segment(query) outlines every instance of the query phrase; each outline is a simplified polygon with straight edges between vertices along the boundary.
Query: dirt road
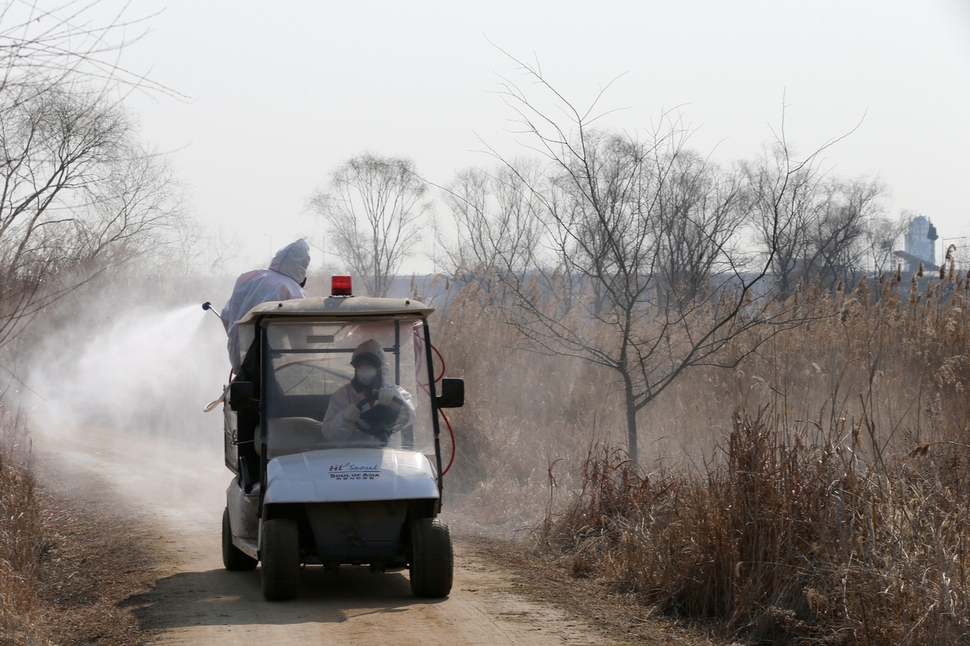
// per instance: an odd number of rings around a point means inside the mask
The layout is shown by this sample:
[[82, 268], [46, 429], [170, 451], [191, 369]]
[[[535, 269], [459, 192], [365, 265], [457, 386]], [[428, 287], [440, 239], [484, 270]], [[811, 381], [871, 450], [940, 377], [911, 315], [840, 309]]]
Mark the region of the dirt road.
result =
[[[224, 492], [230, 478], [217, 451], [146, 436], [85, 428], [37, 438], [39, 445], [99, 486], [103, 486], [136, 513], [144, 509], [162, 563], [160, 575], [152, 591], [130, 600], [144, 629], [151, 631], [157, 644], [208, 645], [254, 643], [273, 645], [362, 643], [378, 645], [578, 644], [608, 643], [592, 629], [561, 611], [526, 600], [511, 591], [514, 574], [490, 564], [456, 539], [456, 578], [452, 593], [446, 600], [419, 600], [412, 596], [406, 573], [373, 574], [366, 568], [343, 567], [334, 573], [315, 566], [302, 571], [298, 600], [273, 604], [262, 600], [258, 568], [255, 572], [228, 572], [222, 568], [220, 548], [221, 514], [225, 503]], [[43, 421], [32, 424], [35, 430], [43, 427]]]

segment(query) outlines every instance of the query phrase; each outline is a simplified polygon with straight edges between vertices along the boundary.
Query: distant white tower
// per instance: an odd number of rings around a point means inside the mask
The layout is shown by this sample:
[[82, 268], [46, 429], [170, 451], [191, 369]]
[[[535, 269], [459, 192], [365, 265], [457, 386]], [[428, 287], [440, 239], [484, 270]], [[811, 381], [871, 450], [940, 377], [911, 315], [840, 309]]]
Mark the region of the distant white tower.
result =
[[921, 215], [913, 218], [905, 237], [905, 253], [923, 261], [925, 268], [936, 267], [935, 256], [935, 243], [939, 236], [935, 227], [927, 217]]

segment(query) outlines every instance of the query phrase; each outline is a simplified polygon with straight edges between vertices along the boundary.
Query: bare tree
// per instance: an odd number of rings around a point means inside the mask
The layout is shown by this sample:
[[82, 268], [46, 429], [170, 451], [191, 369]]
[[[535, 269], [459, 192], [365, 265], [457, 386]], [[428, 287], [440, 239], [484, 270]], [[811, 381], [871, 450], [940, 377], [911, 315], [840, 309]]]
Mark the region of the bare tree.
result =
[[25, 99], [15, 95], [12, 105], [0, 97], [0, 319], [0, 346], [9, 341], [33, 315], [107, 266], [123, 262], [138, 253], [145, 251], [162, 229], [176, 224], [179, 206], [171, 190], [171, 181], [159, 160], [136, 147], [127, 118], [117, 104], [106, 101], [103, 93], [53, 85]]
[[328, 190], [317, 191], [310, 197], [309, 208], [322, 217], [328, 226], [330, 249], [351, 271], [364, 279], [370, 295], [383, 296], [390, 285], [390, 280], [399, 270], [404, 261], [412, 256], [413, 250], [420, 239], [418, 224], [430, 207], [424, 200], [427, 189], [426, 183], [418, 177], [410, 160], [365, 154], [351, 159], [332, 172]]
[[713, 275], [720, 272], [722, 263], [738, 257], [739, 235], [745, 222], [745, 213], [742, 207], [743, 182], [737, 174], [724, 172], [692, 151], [677, 150], [665, 167], [666, 174], [659, 176], [654, 222], [658, 260], [657, 267], [666, 291], [673, 302], [687, 304], [694, 300]]
[[[799, 305], [778, 305], [767, 275], [776, 262], [775, 247], [756, 259], [729, 243], [755, 209], [765, 216], [759, 222], [770, 240], [781, 240], [790, 221], [791, 184], [813, 179], [813, 158], [796, 164], [786, 154], [775, 159], [782, 173], [760, 178], [755, 174], [723, 175], [685, 149], [686, 133], [670, 118], [648, 139], [593, 130], [595, 104], [582, 111], [560, 96], [535, 67], [519, 63], [533, 85], [552, 94], [556, 108], [541, 110], [513, 83], [506, 84], [506, 100], [518, 115], [523, 130], [549, 163], [550, 180], [530, 187], [542, 205], [545, 233], [555, 262], [542, 266], [549, 256], [537, 255], [534, 268], [506, 287], [516, 298], [508, 316], [534, 352], [575, 357], [610, 369], [617, 375], [626, 413], [628, 452], [637, 461], [637, 414], [691, 368], [698, 366], [734, 367], [766, 339], [800, 322]], [[671, 285], [688, 287], [672, 300]], [[567, 114], [563, 120], [550, 115]]]
[[754, 224], [756, 239], [764, 253], [772, 258], [772, 271], [778, 298], [782, 300], [790, 297], [799, 281], [810, 244], [809, 237], [812, 223], [818, 220], [816, 210], [820, 207], [816, 199], [823, 179], [818, 168], [805, 161], [797, 161], [784, 138], [780, 138], [756, 160], [742, 165], [746, 178], [751, 218]]
[[823, 289], [833, 290], [839, 282], [854, 281], [866, 268], [865, 233], [869, 224], [879, 213], [879, 201], [884, 191], [878, 183], [866, 180], [847, 181], [835, 179], [825, 182], [820, 198], [820, 208], [815, 210], [817, 218], [809, 232], [809, 254], [805, 260], [804, 279], [817, 280]]
[[119, 66], [121, 51], [140, 37], [135, 32], [144, 20], [125, 17], [126, 6], [105, 21], [95, 15], [100, 1], [58, 3], [6, 2], [0, 6], [0, 347], [11, 341], [38, 312], [109, 267], [117, 266], [163, 242], [163, 233], [178, 224], [180, 211], [170, 174], [161, 159], [139, 148], [120, 100], [125, 93], [136, 90], [177, 94]]
[[539, 169], [533, 162], [514, 163], [515, 171], [503, 165], [491, 173], [478, 169], [468, 169], [459, 173], [455, 180], [446, 188], [443, 199], [450, 212], [449, 232], [443, 232], [440, 223], [436, 223], [435, 235], [445, 254], [448, 270], [461, 280], [467, 282], [478, 279], [485, 291], [491, 292], [501, 273], [519, 272], [529, 266], [540, 241], [539, 204], [529, 187], [539, 181]]
[[757, 160], [743, 165], [748, 182], [756, 240], [762, 251], [774, 255], [773, 276], [778, 285], [777, 295], [781, 300], [789, 297], [800, 282], [817, 281], [823, 289], [832, 289], [841, 282], [851, 281], [868, 268], [869, 242], [867, 231], [881, 212], [880, 202], [886, 191], [878, 182], [866, 179], [844, 180], [825, 176], [813, 162], [819, 151], [802, 161], [796, 161], [782, 135], [776, 141], [771, 149]]
[[909, 221], [902, 216], [895, 221], [882, 217], [874, 217], [866, 223], [862, 235], [861, 246], [867, 256], [863, 261], [863, 266], [875, 275], [879, 275], [897, 269], [897, 264], [893, 255], [897, 241], [906, 231]]

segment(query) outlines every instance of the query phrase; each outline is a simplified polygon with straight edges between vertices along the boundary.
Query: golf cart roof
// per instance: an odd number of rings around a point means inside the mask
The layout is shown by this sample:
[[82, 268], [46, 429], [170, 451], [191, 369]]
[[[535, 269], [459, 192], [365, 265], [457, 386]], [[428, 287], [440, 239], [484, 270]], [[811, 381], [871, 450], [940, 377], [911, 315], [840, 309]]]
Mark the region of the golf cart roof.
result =
[[435, 310], [414, 299], [359, 297], [311, 297], [309, 298], [266, 302], [254, 307], [238, 321], [236, 325], [254, 324], [256, 320], [267, 316], [291, 318], [304, 318], [318, 320], [345, 320], [349, 318], [369, 317], [380, 318], [420, 318], [431, 314]]

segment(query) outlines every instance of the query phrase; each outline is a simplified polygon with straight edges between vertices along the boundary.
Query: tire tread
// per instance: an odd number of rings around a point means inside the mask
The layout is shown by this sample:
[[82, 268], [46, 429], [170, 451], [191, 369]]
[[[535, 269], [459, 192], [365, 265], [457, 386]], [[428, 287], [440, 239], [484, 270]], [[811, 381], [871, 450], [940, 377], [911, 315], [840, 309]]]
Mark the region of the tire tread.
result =
[[453, 585], [454, 569], [453, 547], [448, 526], [438, 519], [425, 518], [413, 521], [411, 527], [410, 583], [412, 591], [419, 598], [440, 598], [448, 596]]
[[262, 562], [261, 573], [263, 595], [267, 600], [274, 601], [288, 600], [296, 597], [299, 578], [300, 561], [299, 550], [299, 535], [296, 521], [285, 518], [276, 518], [264, 522], [262, 539], [260, 543], [260, 553]]

